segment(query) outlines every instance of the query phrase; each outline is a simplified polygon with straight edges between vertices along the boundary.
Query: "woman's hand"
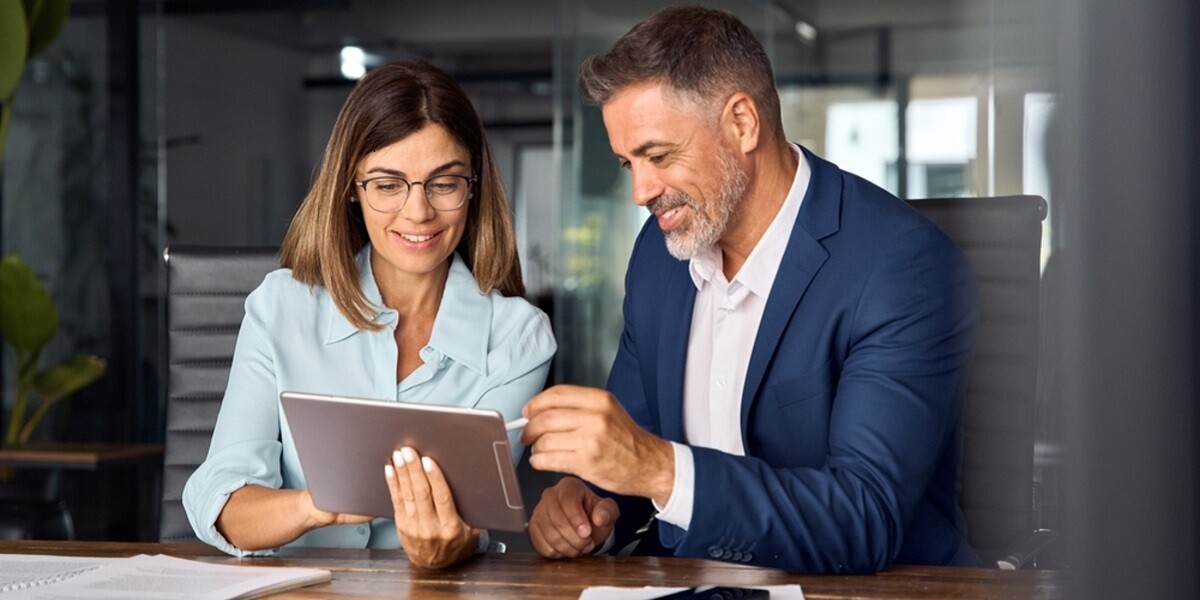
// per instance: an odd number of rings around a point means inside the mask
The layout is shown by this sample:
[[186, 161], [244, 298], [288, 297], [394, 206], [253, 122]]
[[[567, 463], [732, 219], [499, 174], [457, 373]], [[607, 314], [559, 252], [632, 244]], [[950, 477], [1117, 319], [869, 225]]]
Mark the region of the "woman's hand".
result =
[[309, 520], [311, 525], [310, 530], [322, 527], [334, 525], [351, 525], [367, 523], [374, 519], [373, 517], [346, 513], [338, 513], [325, 511], [315, 507], [309, 490], [303, 490], [308, 510]]
[[406, 447], [393, 453], [392, 462], [385, 466], [385, 473], [393, 505], [398, 536], [411, 562], [426, 568], [440, 568], [462, 561], [474, 553], [481, 531], [465, 524], [457, 512], [451, 491], [443, 473], [435, 462], [428, 457], [421, 458], [414, 449]]
[[234, 546], [243, 550], [259, 550], [275, 548], [291, 542], [311, 530], [329, 525], [356, 524], [367, 523], [373, 519], [369, 516], [334, 513], [315, 508], [309, 490], [276, 489], [253, 485], [246, 485], [231, 494], [216, 522], [217, 531]]

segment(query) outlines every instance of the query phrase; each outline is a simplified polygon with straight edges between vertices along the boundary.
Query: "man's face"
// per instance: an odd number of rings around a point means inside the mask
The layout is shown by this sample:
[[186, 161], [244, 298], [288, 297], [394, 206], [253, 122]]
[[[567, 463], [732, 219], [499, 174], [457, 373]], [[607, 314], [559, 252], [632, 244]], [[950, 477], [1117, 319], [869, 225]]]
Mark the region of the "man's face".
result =
[[633, 178], [633, 200], [656, 216], [660, 227], [664, 232], [669, 253], [681, 260], [690, 259], [702, 250], [717, 243], [725, 233], [729, 222], [746, 193], [749, 177], [738, 163], [732, 148], [720, 134], [715, 118], [706, 118], [689, 105], [673, 97], [660, 84], [640, 84], [620, 90], [601, 109], [613, 152], [624, 167], [630, 170]]

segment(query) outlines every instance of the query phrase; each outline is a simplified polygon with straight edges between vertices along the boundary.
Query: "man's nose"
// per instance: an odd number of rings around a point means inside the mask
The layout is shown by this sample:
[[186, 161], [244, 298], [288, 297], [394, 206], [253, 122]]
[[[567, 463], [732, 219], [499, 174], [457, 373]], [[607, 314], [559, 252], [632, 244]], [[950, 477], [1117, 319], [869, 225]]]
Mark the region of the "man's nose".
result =
[[630, 170], [632, 177], [632, 200], [639, 206], [644, 206], [653, 199], [663, 194], [665, 187], [662, 181], [651, 168], [643, 166], [631, 166]]

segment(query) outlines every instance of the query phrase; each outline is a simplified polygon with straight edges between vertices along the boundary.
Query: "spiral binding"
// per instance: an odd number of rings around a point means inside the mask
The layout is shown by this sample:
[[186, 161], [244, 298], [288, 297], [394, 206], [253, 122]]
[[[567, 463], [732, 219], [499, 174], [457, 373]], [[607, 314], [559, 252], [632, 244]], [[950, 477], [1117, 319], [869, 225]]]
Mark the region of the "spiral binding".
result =
[[80, 569], [63, 572], [50, 577], [8, 584], [0, 585], [0, 593], [30, 589], [60, 582], [92, 570], [99, 568], [100, 565], [90, 565]]

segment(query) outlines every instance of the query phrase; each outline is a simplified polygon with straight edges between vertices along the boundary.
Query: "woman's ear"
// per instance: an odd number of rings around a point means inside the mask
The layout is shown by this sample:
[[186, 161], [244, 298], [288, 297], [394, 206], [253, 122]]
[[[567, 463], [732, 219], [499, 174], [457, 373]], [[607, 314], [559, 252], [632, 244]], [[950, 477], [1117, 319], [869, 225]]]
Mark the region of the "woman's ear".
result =
[[761, 123], [758, 107], [750, 96], [743, 92], [737, 92], [730, 97], [722, 114], [722, 121], [723, 129], [731, 142], [744, 154], [748, 154], [756, 149], [760, 143]]

